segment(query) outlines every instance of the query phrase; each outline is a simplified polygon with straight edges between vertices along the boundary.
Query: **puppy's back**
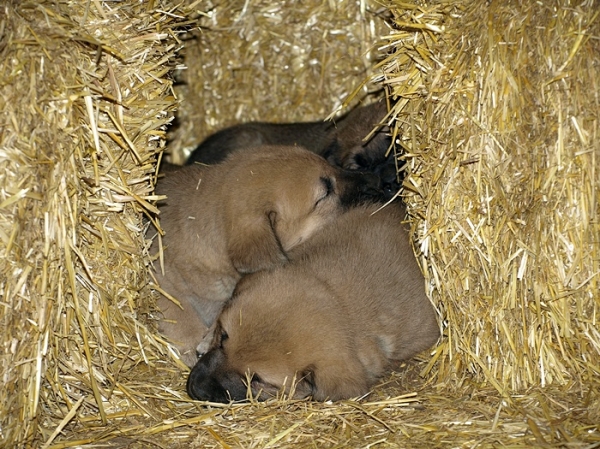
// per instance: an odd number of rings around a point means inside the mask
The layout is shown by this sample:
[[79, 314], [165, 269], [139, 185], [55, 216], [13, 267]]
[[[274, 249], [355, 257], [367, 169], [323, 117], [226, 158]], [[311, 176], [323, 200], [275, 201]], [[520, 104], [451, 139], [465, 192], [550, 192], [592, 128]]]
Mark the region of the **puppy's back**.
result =
[[299, 146], [321, 155], [332, 140], [333, 123], [321, 121], [315, 122], [283, 123], [250, 122], [232, 126], [221, 130], [209, 136], [192, 152], [186, 163], [188, 165], [196, 163], [213, 164], [223, 161], [228, 155], [241, 149], [254, 148], [267, 145], [280, 146]]
[[367, 333], [378, 332], [382, 349], [390, 360], [404, 360], [432, 346], [440, 335], [434, 309], [425, 293], [424, 279], [409, 241], [408, 234], [401, 223], [405, 210], [394, 203], [389, 206], [377, 212], [378, 206], [368, 205], [350, 210], [310, 241], [298, 248], [292, 255], [300, 269], [311, 271], [314, 276], [327, 282], [332, 290], [339, 293], [339, 298], [358, 320], [353, 325]]

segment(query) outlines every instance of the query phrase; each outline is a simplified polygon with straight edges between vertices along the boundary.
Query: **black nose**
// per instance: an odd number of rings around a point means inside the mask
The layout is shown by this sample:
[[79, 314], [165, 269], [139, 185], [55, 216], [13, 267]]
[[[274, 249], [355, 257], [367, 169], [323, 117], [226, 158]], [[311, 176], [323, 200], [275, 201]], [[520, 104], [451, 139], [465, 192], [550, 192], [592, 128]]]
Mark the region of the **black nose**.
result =
[[359, 192], [358, 196], [362, 199], [370, 199], [379, 200], [384, 194], [382, 181], [380, 177], [376, 174], [369, 172], [360, 172], [363, 178], [363, 182], [359, 185]]
[[221, 403], [227, 403], [231, 401], [227, 391], [219, 383], [215, 378], [208, 378], [198, 381], [198, 379], [192, 380], [191, 376], [189, 376], [187, 384], [187, 393], [192, 399], [197, 400]]
[[204, 355], [195, 365], [189, 375], [186, 386], [187, 393], [193, 399], [214, 402], [227, 403], [231, 401], [227, 391], [218, 380], [217, 375], [222, 356], [221, 352], [213, 349]]

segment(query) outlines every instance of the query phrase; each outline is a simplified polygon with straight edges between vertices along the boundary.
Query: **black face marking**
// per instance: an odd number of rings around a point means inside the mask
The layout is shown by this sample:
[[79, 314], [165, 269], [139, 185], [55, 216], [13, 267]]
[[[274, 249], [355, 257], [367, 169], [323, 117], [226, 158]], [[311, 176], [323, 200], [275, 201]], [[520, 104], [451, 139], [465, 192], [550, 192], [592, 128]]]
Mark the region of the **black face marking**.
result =
[[212, 349], [199, 360], [191, 371], [187, 381], [186, 388], [189, 396], [193, 399], [225, 403], [229, 402], [232, 398], [228, 390], [222, 386], [215, 375], [218, 371], [221, 364], [224, 358], [223, 351]]

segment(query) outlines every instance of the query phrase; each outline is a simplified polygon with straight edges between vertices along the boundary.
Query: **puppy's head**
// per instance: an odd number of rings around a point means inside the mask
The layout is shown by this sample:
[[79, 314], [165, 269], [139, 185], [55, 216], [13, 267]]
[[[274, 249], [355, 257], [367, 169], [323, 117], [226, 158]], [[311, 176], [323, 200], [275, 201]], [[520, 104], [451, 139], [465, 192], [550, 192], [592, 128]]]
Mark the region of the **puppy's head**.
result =
[[[316, 400], [337, 399], [357, 396], [366, 392], [371, 381], [357, 357], [355, 349], [348, 339], [348, 334], [338, 326], [336, 318], [340, 312], [332, 309], [323, 310], [322, 305], [329, 303], [327, 289], [316, 286], [313, 279], [294, 279], [291, 288], [276, 288], [290, 285], [290, 279], [274, 279], [262, 272], [244, 277], [240, 283], [233, 298], [220, 315], [211, 349], [198, 362], [190, 374], [187, 384], [188, 394], [194, 399], [216, 402], [224, 402], [244, 400], [250, 395], [260, 401], [283, 393], [295, 398], [311, 397]], [[311, 297], [303, 297], [303, 292], [309, 291]]]
[[228, 201], [224, 205], [226, 215], [229, 255], [236, 269], [243, 274], [269, 268], [285, 260], [288, 251], [311, 236], [346, 208], [360, 202], [369, 196], [379, 194], [379, 179], [376, 175], [344, 171], [327, 163], [322, 157], [298, 147], [277, 147], [265, 146], [250, 150], [235, 152], [221, 164]]
[[[387, 112], [385, 104], [380, 102], [363, 107], [359, 107], [353, 110], [338, 123], [335, 138], [327, 151], [325, 156], [330, 163], [348, 170], [375, 173], [381, 180], [383, 199], [387, 200], [392, 198], [400, 188], [401, 179], [397, 169], [397, 161], [393, 150], [389, 127], [380, 124]], [[366, 141], [365, 139], [374, 129], [378, 130]]]

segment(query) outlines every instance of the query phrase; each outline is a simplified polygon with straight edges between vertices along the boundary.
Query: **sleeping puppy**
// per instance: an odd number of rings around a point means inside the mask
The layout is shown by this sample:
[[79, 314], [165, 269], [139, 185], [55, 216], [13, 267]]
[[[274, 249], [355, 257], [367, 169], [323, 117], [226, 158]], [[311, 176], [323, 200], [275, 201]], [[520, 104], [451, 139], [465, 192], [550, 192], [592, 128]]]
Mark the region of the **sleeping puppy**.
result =
[[311, 239], [290, 252], [291, 261], [282, 267], [244, 277], [218, 318], [211, 348], [198, 362], [191, 372], [187, 382], [187, 393], [194, 399], [221, 402], [246, 399], [249, 392], [256, 398], [263, 400], [283, 392], [295, 398], [311, 397], [315, 400], [336, 400], [364, 395], [382, 375], [402, 361], [433, 345], [440, 335], [434, 310], [424, 291], [424, 282], [406, 233], [400, 224], [404, 212], [398, 207], [388, 207], [374, 214], [376, 205], [353, 208], [329, 224]]
[[[237, 125], [221, 130], [210, 136], [195, 149], [187, 160], [188, 165], [196, 163], [212, 164], [220, 162], [229, 154], [241, 148], [257, 147], [263, 145], [284, 145], [301, 146], [324, 157], [332, 164], [342, 168], [374, 173], [381, 178], [383, 186], [383, 200], [390, 200], [399, 189], [401, 181], [397, 174], [397, 163], [393, 152], [390, 148], [392, 143], [388, 127], [380, 124], [388, 112], [384, 101], [361, 107], [357, 107], [336, 122], [324, 121], [276, 124], [277, 123], [251, 122]], [[368, 140], [364, 140], [374, 128], [379, 128]]]
[[[306, 150], [296, 147], [266, 147], [236, 152], [221, 163], [213, 166], [190, 166], [167, 171], [155, 190], [167, 196], [166, 202], [160, 206], [161, 224], [166, 234], [162, 240], [164, 248], [164, 274], [158, 268], [157, 279], [161, 288], [181, 302], [182, 308], [162, 295], [157, 302], [164, 317], [158, 329], [177, 344], [184, 362], [191, 366], [197, 361], [196, 348], [206, 334], [242, 275], [272, 268], [287, 261], [290, 250], [310, 237], [328, 222], [341, 214], [345, 207], [359, 202], [377, 188], [378, 180], [375, 176], [343, 171], [330, 165], [322, 158]], [[154, 240], [154, 253], [158, 248], [158, 242]]]

